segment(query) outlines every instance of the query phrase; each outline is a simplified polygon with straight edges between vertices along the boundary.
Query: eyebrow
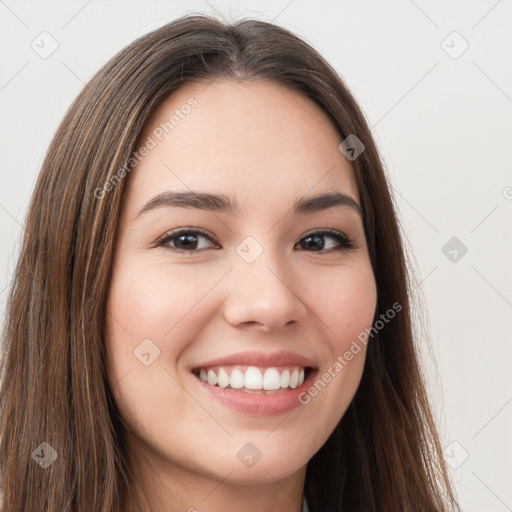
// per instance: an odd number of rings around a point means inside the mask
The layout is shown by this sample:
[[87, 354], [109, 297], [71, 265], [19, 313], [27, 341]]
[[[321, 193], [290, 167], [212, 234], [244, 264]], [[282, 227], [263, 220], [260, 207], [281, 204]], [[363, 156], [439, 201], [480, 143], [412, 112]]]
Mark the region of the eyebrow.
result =
[[[236, 199], [232, 199], [222, 194], [215, 194], [196, 192], [175, 192], [167, 191], [157, 195], [148, 201], [140, 210], [136, 216], [136, 218], [149, 211], [158, 208], [165, 207], [169, 208], [172, 207], [193, 208], [206, 211], [225, 213], [234, 216], [239, 216], [241, 212], [240, 206]], [[300, 215], [308, 214], [326, 210], [335, 207], [341, 207], [353, 209], [363, 218], [363, 213], [362, 209], [356, 201], [351, 197], [345, 194], [335, 192], [331, 193], [324, 193], [309, 197], [302, 197], [296, 200], [293, 205], [291, 210], [293, 214]]]

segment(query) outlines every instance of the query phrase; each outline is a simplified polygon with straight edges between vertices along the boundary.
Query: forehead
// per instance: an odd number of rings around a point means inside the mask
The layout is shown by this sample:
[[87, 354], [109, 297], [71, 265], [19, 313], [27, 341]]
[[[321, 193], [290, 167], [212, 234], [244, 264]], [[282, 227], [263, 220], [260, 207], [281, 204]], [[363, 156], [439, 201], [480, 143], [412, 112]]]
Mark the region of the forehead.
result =
[[242, 204], [263, 199], [267, 201], [292, 199], [310, 192], [341, 191], [359, 200], [351, 163], [339, 152], [338, 147], [342, 139], [324, 112], [310, 99], [281, 85], [269, 82], [215, 80], [211, 82], [187, 84], [163, 101], [146, 123], [138, 145], [155, 146], [140, 161], [131, 175], [128, 186], [130, 195], [138, 199], [166, 190], [218, 192], [238, 197]]

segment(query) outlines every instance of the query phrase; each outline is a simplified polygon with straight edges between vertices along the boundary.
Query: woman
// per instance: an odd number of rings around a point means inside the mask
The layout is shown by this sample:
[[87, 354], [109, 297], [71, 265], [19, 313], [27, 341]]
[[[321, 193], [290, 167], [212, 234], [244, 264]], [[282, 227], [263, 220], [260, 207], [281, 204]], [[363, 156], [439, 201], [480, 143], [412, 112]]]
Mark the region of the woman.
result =
[[9, 301], [2, 362], [0, 469], [4, 511], [259, 511], [458, 511], [443, 459], [413, 341], [407, 274], [399, 228], [384, 171], [367, 123], [342, 80], [314, 49], [284, 29], [253, 19], [227, 25], [205, 16], [191, 14], [141, 37], [109, 61], [88, 83], [68, 111], [49, 148], [30, 206], [22, 249]]

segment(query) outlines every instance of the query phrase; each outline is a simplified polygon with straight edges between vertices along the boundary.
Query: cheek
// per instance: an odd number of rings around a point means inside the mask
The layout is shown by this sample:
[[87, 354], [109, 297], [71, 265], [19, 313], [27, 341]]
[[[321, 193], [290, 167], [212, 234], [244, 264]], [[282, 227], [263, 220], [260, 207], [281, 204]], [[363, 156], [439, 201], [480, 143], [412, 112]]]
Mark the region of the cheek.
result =
[[[124, 384], [128, 381], [140, 380], [147, 388], [150, 384], [153, 390], [158, 389], [163, 385], [157, 378], [158, 372], [166, 368], [174, 372], [177, 360], [197, 333], [203, 328], [209, 317], [205, 312], [208, 302], [205, 297], [214, 285], [225, 273], [224, 269], [207, 269], [200, 273], [195, 265], [185, 266], [179, 271], [171, 270], [164, 265], [135, 259], [125, 259], [122, 266], [116, 268], [110, 286], [107, 302], [107, 307], [105, 340], [109, 378], [113, 386], [122, 379]], [[138, 393], [135, 389], [133, 397]]]
[[317, 425], [324, 437], [328, 437], [347, 409], [358, 388], [364, 366], [366, 352], [365, 335], [373, 323], [377, 301], [376, 285], [372, 269], [369, 263], [361, 262], [361, 264], [348, 267], [315, 280], [316, 286], [312, 286], [308, 292], [311, 306], [316, 308], [315, 313], [321, 321], [319, 325], [323, 328], [325, 342], [323, 362], [313, 383], [300, 398], [306, 409], [314, 410]]
[[[172, 417], [173, 409], [182, 407], [183, 396], [174, 392], [173, 380], [165, 370], [169, 370], [174, 374], [174, 361], [187, 342], [186, 337], [176, 337], [175, 332], [179, 330], [192, 304], [197, 300], [193, 285], [182, 275], [174, 275], [171, 283], [162, 270], [146, 262], [126, 259], [115, 271], [110, 286], [107, 302], [105, 324], [105, 340], [108, 377], [116, 403], [123, 417], [140, 436], [147, 438], [145, 430], [149, 424], [154, 431], [158, 432], [160, 415]], [[161, 398], [172, 396], [172, 408]]]
[[[107, 307], [109, 314], [106, 322], [112, 326], [113, 340], [119, 337], [140, 343], [145, 338], [151, 338], [163, 352], [169, 350], [174, 333], [181, 328], [182, 322], [187, 320], [189, 313], [201, 310], [201, 300], [218, 278], [215, 274], [189, 270], [169, 272], [169, 268], [141, 261], [139, 265], [127, 264], [119, 270], [112, 281]], [[174, 340], [172, 347], [179, 349]], [[223, 276], [220, 270], [217, 275]]]
[[349, 267], [317, 277], [307, 293], [310, 298], [311, 307], [315, 308], [315, 312], [322, 322], [325, 328], [325, 334], [331, 348], [337, 352], [345, 349], [365, 328], [370, 327], [374, 317], [377, 301], [376, 285], [372, 269], [369, 262]]

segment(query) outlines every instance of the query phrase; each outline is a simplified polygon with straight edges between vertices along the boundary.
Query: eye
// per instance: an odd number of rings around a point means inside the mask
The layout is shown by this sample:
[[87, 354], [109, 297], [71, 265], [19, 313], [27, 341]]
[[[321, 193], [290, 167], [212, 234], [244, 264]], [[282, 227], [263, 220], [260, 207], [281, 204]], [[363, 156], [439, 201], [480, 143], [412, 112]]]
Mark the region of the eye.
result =
[[166, 246], [180, 252], [194, 252], [209, 247], [200, 247], [199, 239], [213, 241], [213, 236], [202, 230], [186, 228], [179, 228], [168, 233], [155, 244], [158, 246]]
[[[163, 246], [182, 253], [193, 253], [208, 248], [208, 241], [213, 244], [218, 244], [217, 240], [209, 233], [200, 229], [183, 228], [179, 228], [164, 235], [161, 239], [156, 242], [156, 246]], [[341, 232], [333, 229], [312, 232], [303, 237], [299, 243], [301, 248], [310, 252], [348, 251], [355, 248], [353, 241]], [[324, 243], [326, 238], [336, 241], [334, 244]], [[207, 241], [206, 246], [201, 247], [200, 240]]]
[[[301, 239], [300, 244], [302, 249], [312, 248], [312, 252], [330, 252], [331, 250], [340, 251], [348, 251], [355, 248], [355, 245], [351, 239], [341, 232], [332, 229], [313, 232], [308, 234]], [[331, 244], [326, 244], [324, 240], [326, 237], [336, 241], [333, 248]]]

